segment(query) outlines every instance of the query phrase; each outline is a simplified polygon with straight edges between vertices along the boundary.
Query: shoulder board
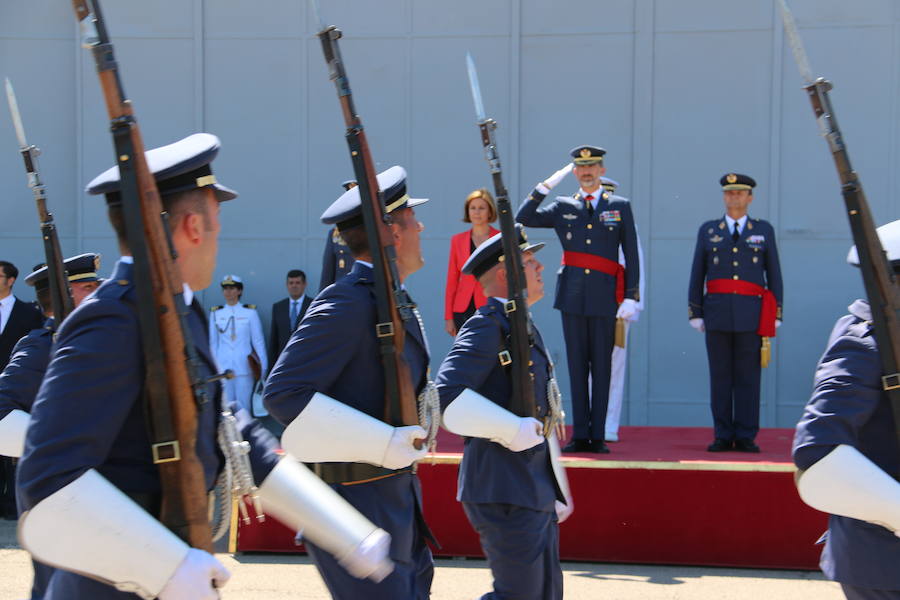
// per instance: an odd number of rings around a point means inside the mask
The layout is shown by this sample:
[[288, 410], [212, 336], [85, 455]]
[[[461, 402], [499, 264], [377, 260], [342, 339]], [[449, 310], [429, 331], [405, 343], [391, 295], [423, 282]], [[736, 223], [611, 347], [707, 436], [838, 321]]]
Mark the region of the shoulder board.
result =
[[610, 194], [609, 199], [610, 202], [616, 201], [630, 203], [630, 201], [628, 198], [614, 194]]
[[218, 306], [213, 306], [210, 308], [210, 312], [213, 312], [221, 309], [224, 307], [221, 305], [216, 305]]
[[243, 305], [245, 308], [252, 309], [256, 309], [256, 305], [254, 304], [245, 304]]

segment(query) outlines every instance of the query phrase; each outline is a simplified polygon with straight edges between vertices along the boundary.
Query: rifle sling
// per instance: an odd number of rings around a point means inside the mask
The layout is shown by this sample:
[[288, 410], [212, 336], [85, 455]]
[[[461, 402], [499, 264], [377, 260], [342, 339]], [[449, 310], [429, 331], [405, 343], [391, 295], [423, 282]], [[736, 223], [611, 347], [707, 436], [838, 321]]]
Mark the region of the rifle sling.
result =
[[157, 310], [152, 282], [149, 253], [146, 242], [137, 176], [132, 159], [134, 149], [130, 133], [134, 122], [132, 117], [122, 117], [114, 121], [111, 128], [113, 134], [121, 180], [122, 209], [128, 243], [133, 259], [133, 276], [145, 367], [144, 394], [149, 421], [151, 446], [155, 462], [162, 464], [180, 459], [180, 451], [174, 430], [168, 392], [165, 359], [156, 314]]

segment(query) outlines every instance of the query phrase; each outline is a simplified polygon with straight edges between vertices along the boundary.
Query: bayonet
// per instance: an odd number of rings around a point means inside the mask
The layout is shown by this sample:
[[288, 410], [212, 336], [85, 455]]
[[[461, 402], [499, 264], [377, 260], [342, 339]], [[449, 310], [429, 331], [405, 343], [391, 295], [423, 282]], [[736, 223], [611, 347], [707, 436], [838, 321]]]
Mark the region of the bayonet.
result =
[[48, 269], [50, 303], [57, 327], [73, 309], [73, 302], [53, 216], [47, 209], [46, 191], [39, 174], [37, 159], [41, 151], [34, 145], [28, 144], [16, 97], [10, 80], [6, 77], [5, 86], [8, 103], [27, 177], [28, 186], [32, 191], [36, 204], [39, 217], [41, 234], [45, 252], [45, 259]]
[[793, 54], [801, 75], [807, 84], [812, 84], [814, 79], [807, 55], [800, 36], [792, 13], [786, 3], [786, 0], [778, 0], [780, 5], [782, 19], [786, 35]]
[[484, 122], [486, 119], [479, 82], [476, 68], [471, 55], [468, 51], [466, 55], [468, 73], [472, 95], [475, 106], [476, 116], [479, 122]]

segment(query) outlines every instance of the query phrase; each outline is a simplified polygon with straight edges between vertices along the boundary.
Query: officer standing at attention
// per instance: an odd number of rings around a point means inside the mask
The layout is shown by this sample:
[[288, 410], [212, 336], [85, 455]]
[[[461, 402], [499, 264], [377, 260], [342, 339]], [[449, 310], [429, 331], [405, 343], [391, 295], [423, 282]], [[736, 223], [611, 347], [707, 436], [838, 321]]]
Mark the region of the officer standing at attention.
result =
[[[793, 459], [799, 471], [796, 480], [801, 498], [812, 507], [831, 514], [820, 561], [821, 570], [829, 579], [839, 582], [848, 600], [900, 600], [900, 472], [900, 447], [895, 423], [898, 418], [884, 389], [883, 368], [874, 332], [870, 306], [868, 300], [858, 299], [849, 306], [849, 314], [840, 318], [833, 328], [825, 351], [817, 366], [812, 395], [797, 426], [793, 444]], [[878, 228], [878, 234], [896, 277], [900, 276], [900, 220]], [[860, 265], [855, 245], [846, 260], [854, 266]]]
[[[333, 598], [340, 600], [427, 600], [433, 576], [433, 560], [425, 541], [430, 534], [422, 516], [420, 484], [412, 463], [425, 457], [427, 448], [416, 449], [414, 443], [426, 435], [421, 426], [394, 426], [385, 421], [385, 376], [376, 331], [375, 283], [370, 248], [362, 218], [359, 188], [352, 188], [339, 197], [321, 216], [322, 222], [337, 228], [356, 260], [350, 273], [319, 293], [273, 367], [266, 383], [264, 402], [269, 413], [286, 427], [281, 439], [285, 448], [305, 463], [315, 463], [314, 471], [365, 516], [392, 536], [390, 556], [395, 566], [394, 572], [378, 584], [351, 577], [332, 555], [314, 543], [306, 545]], [[405, 169], [396, 165], [376, 176], [389, 217], [401, 283], [424, 265], [420, 241], [421, 225], [412, 208], [426, 201], [408, 196]], [[429, 357], [420, 318], [403, 320], [406, 334], [403, 352], [416, 394], [425, 389]]]
[[[19, 540], [37, 559], [57, 566], [43, 600], [133, 600], [140, 598], [215, 600], [230, 575], [213, 555], [191, 548], [158, 521], [163, 500], [158, 466], [154, 464], [149, 437], [150, 419], [144, 402], [145, 366], [136, 302], [135, 271], [125, 227], [117, 166], [96, 177], [88, 186], [89, 193], [104, 194], [122, 255], [111, 277], [61, 323], [49, 366], [32, 410], [18, 473], [19, 496], [26, 511], [20, 519]], [[232, 402], [223, 401], [220, 383], [209, 378], [218, 371], [207, 344], [205, 315], [192, 290], [208, 287], [214, 273], [219, 223], [219, 203], [236, 197], [236, 193], [217, 183], [209, 165], [219, 150], [219, 139], [209, 134], [195, 134], [178, 142], [145, 153], [149, 169], [156, 177], [183, 283], [187, 328], [199, 356], [197, 375], [205, 382], [208, 401], [197, 404], [196, 454], [204, 474], [205, 489], [211, 489], [225, 464], [216, 433], [230, 421], [221, 411], [232, 409], [239, 434], [248, 441], [253, 480], [260, 484], [258, 492], [266, 511], [341, 555], [361, 576], [383, 577], [390, 564], [385, 561], [387, 535], [370, 524], [289, 455], [282, 459], [273, 436]], [[365, 525], [348, 535], [353, 523]]]
[[[325, 245], [319, 291], [324, 289], [351, 271], [354, 259], [347, 245], [341, 237], [337, 227], [333, 227], [329, 232]], [[346, 192], [357, 185], [356, 180], [347, 180], [341, 184]]]
[[[640, 274], [637, 237], [630, 203], [623, 198], [614, 198], [601, 187], [601, 178], [606, 172], [603, 162], [604, 149], [593, 146], [579, 146], [570, 151], [573, 161], [536, 186], [518, 211], [517, 221], [527, 226], [555, 229], [563, 248], [563, 264], [558, 273], [554, 308], [561, 310], [571, 388], [574, 428], [574, 437], [563, 451], [609, 453], [604, 437], [610, 382], [610, 371], [616, 319], [632, 319], [638, 309]], [[545, 208], [539, 204], [561, 180], [573, 169], [581, 189], [573, 196], [559, 196]], [[618, 262], [620, 246], [625, 260], [624, 268]]]
[[[563, 600], [563, 582], [559, 558], [558, 523], [572, 512], [554, 474], [549, 444], [542, 434], [542, 422], [534, 418], [518, 416], [508, 410], [512, 393], [511, 370], [501, 363], [500, 353], [507, 348], [510, 324], [504, 309], [508, 288], [503, 256], [502, 234], [496, 234], [480, 245], [462, 267], [463, 274], [474, 275], [483, 289], [488, 301], [461, 328], [448, 355], [441, 365], [436, 380], [441, 399], [444, 428], [466, 437], [457, 495], [472, 526], [477, 531], [494, 579], [494, 592], [481, 597], [488, 600]], [[533, 326], [534, 343], [530, 348], [531, 371], [538, 418], [549, 417], [548, 383], [552, 375], [551, 362], [538, 330]], [[528, 244], [520, 234], [519, 243], [527, 288], [527, 303], [532, 305], [543, 297], [542, 266], [534, 255], [544, 244]]]
[[[0, 455], [17, 458], [21, 456], [30, 413], [49, 362], [53, 335], [57, 328], [53, 314], [49, 288], [48, 268], [39, 264], [25, 279], [26, 284], [34, 287], [36, 296], [43, 313], [48, 318], [43, 327], [31, 331], [17, 342], [6, 367], [0, 375]], [[64, 268], [67, 274], [73, 302], [75, 308], [99, 286], [100, 280], [97, 273], [100, 263], [100, 254], [86, 253], [64, 260]], [[34, 575], [30, 600], [41, 600], [54, 569], [33, 560]]]
[[725, 217], [703, 223], [698, 232], [689, 284], [689, 301], [688, 314], [691, 326], [705, 335], [710, 373], [711, 404], [715, 439], [706, 449], [711, 452], [734, 450], [755, 453], [760, 451], [754, 440], [759, 430], [760, 381], [763, 339], [774, 337], [782, 317], [783, 286], [774, 229], [767, 221], [751, 218], [747, 214], [756, 182], [747, 175], [729, 173], [720, 178], [726, 210]]
[[226, 302], [225, 306], [212, 306], [209, 327], [209, 345], [221, 370], [233, 370], [235, 378], [224, 380], [226, 394], [239, 403], [241, 407], [250, 412], [250, 405], [255, 383], [267, 372], [268, 364], [262, 327], [255, 305], [239, 303], [243, 290], [243, 283], [241, 278], [235, 275], [226, 275], [220, 283]]

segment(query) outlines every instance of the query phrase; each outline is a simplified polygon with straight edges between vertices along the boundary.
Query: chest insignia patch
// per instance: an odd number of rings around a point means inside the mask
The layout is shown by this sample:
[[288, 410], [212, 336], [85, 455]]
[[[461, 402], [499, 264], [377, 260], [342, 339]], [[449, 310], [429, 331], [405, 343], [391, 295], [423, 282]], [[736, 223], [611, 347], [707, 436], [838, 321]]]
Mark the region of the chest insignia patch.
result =
[[756, 234], [748, 237], [746, 241], [750, 244], [760, 244], [765, 242], [765, 236], [763, 235]]
[[565, 213], [562, 215], [564, 219], [570, 220], [574, 220], [578, 218], [577, 215], [569, 213]]
[[600, 213], [600, 216], [603, 222], [603, 223], [620, 222], [621, 220], [621, 216], [620, 211], [616, 210], [608, 210]]
[[716, 235], [710, 238], [710, 242], [714, 243], [718, 243], [722, 241], [724, 239], [722, 236]]

